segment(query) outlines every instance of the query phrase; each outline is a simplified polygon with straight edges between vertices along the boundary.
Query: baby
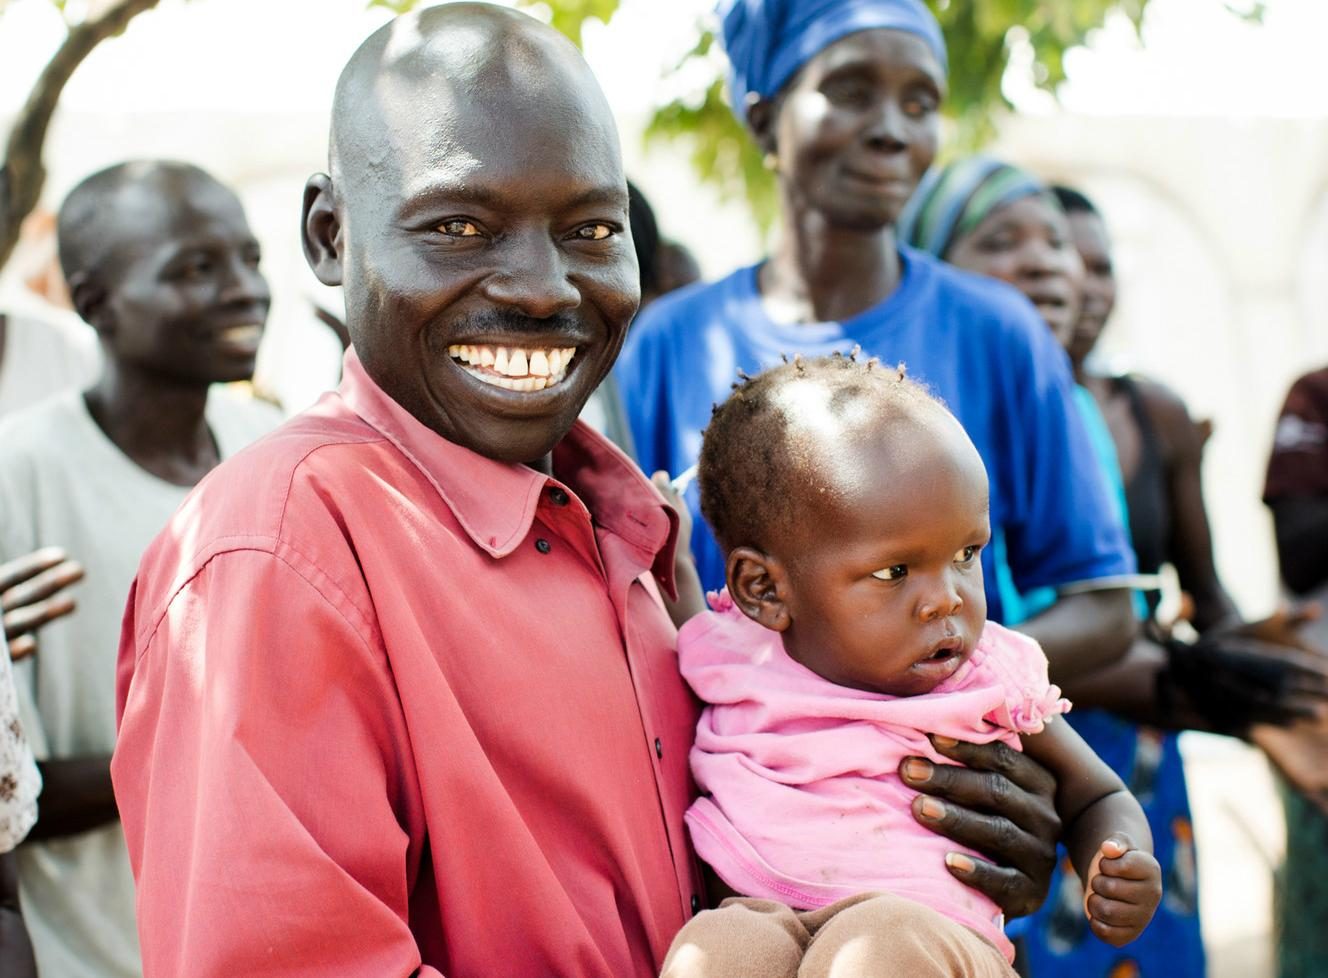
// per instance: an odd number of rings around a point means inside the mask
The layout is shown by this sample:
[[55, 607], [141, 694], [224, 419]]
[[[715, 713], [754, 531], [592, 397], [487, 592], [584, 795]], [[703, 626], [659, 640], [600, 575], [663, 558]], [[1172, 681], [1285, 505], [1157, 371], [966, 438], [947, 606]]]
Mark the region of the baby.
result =
[[711, 598], [712, 610], [689, 620], [678, 635], [681, 671], [705, 704], [690, 762], [702, 794], [685, 816], [697, 852], [724, 888], [741, 896], [693, 918], [677, 936], [663, 967], [666, 978], [821, 975], [1011, 976], [1013, 953], [997, 905], [946, 871], [956, 845], [916, 824], [909, 807], [916, 795], [897, 774], [903, 758], [916, 755], [949, 764], [928, 737], [1020, 747], [1055, 775], [1063, 840], [1089, 894], [1084, 906], [1095, 935], [1119, 947], [1139, 936], [1162, 896], [1160, 874], [1143, 811], [1120, 780], [1058, 716], [1070, 707], [1047, 677], [1046, 658], [1035, 641], [987, 621], [980, 552], [990, 539], [987, 479], [982, 461], [959, 423], [936, 399], [902, 374], [849, 356], [786, 363], [743, 383], [716, 411], [705, 434], [698, 467], [702, 510], [727, 554], [727, 590]]

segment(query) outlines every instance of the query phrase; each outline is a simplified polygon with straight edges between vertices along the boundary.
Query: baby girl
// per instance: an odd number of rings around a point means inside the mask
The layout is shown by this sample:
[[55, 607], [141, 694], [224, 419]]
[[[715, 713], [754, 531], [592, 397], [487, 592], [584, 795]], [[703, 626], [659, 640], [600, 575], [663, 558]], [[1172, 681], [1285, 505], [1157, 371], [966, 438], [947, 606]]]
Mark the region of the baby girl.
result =
[[745, 382], [716, 410], [704, 437], [699, 470], [702, 510], [727, 554], [727, 589], [679, 632], [682, 673], [706, 705], [690, 761], [702, 794], [686, 815], [693, 842], [719, 892], [734, 897], [694, 918], [677, 936], [663, 968], [666, 978], [879, 975], [1011, 976], [1013, 952], [996, 905], [946, 871], [956, 846], [916, 823], [898, 766], [910, 755], [950, 764], [931, 741], [1003, 742], [1026, 752], [1055, 776], [1064, 843], [1086, 887], [1085, 912], [1097, 937], [1119, 946], [1142, 933], [1161, 897], [1160, 872], [1143, 812], [1118, 778], [1058, 716], [1070, 707], [1047, 677], [1046, 658], [1035, 641], [987, 621], [980, 553], [989, 540], [987, 476], [982, 462], [963, 429], [945, 407], [899, 371], [847, 356], [786, 363]]

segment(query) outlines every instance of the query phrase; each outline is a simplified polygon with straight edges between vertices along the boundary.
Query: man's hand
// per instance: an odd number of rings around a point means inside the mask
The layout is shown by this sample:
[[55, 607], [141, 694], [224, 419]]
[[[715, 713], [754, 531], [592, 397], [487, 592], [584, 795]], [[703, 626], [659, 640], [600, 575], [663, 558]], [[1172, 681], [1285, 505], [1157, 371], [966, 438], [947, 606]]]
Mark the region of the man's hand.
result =
[[32, 633], [45, 624], [71, 613], [75, 608], [75, 601], [62, 591], [84, 577], [82, 565], [70, 559], [62, 549], [49, 546], [0, 565], [0, 606], [3, 610], [3, 626], [12, 659], [16, 661], [34, 653], [37, 644]]
[[1140, 849], [1125, 834], [1117, 834], [1103, 842], [1093, 861], [1085, 891], [1085, 911], [1094, 935], [1117, 948], [1136, 939], [1151, 920], [1162, 896], [1161, 866], [1151, 854]]
[[938, 753], [965, 766], [935, 765], [920, 757], [905, 758], [899, 772], [905, 783], [924, 794], [915, 799], [912, 808], [915, 819], [928, 828], [990, 857], [991, 861], [975, 860], [960, 852], [946, 855], [947, 868], [956, 878], [992, 898], [1010, 918], [1031, 914], [1041, 905], [1049, 889], [1062, 827], [1054, 806], [1056, 783], [1050, 772], [1025, 755], [1000, 743], [973, 745], [935, 736], [931, 739]]

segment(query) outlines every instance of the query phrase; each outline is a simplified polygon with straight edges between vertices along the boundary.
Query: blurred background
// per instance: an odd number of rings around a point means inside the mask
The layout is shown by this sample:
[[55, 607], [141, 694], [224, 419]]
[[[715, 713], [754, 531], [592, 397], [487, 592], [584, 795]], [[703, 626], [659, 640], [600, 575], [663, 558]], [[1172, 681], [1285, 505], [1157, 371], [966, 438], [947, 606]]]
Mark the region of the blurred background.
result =
[[[1278, 407], [1291, 380], [1328, 357], [1328, 182], [1328, 4], [1320, 0], [1072, 0], [1040, 5], [1022, 0], [938, 0], [955, 70], [947, 143], [951, 152], [983, 146], [1052, 180], [1083, 188], [1101, 206], [1115, 241], [1121, 299], [1101, 346], [1101, 357], [1164, 381], [1215, 428], [1206, 454], [1205, 485], [1221, 575], [1246, 616], [1260, 617], [1279, 600], [1271, 527], [1259, 495]], [[330, 96], [341, 65], [366, 34], [411, 3], [366, 4], [366, 0], [161, 0], [140, 3], [125, 32], [95, 45], [64, 88], [43, 149], [48, 179], [0, 284], [0, 304], [12, 310], [56, 294], [50, 214], [69, 187], [96, 168], [130, 157], [170, 157], [196, 162], [239, 189], [260, 240], [274, 301], [256, 383], [293, 412], [312, 402], [337, 376], [341, 346], [313, 312], [316, 304], [335, 310], [340, 297], [313, 282], [300, 252], [297, 233], [302, 183], [324, 165]], [[708, 279], [760, 257], [772, 210], [767, 183], [721, 100], [722, 57], [705, 41], [711, 0], [566, 0], [518, 4], [579, 39], [617, 114], [629, 173], [653, 203], [664, 235], [689, 247]], [[1262, 756], [1235, 741], [1186, 734], [1203, 883], [1204, 922], [1214, 975], [1268, 975], [1270, 874], [1281, 855], [1283, 824]], [[47, 64], [78, 31], [124, 1], [0, 0], [0, 132], [9, 132]]]

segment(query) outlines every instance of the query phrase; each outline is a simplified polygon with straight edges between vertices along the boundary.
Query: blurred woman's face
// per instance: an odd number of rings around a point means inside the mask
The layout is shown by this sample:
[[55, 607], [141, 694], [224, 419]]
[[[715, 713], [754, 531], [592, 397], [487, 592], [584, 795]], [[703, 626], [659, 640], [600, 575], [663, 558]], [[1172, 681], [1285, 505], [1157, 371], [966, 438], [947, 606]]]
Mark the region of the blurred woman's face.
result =
[[939, 113], [945, 82], [941, 68], [927, 43], [915, 34], [887, 29], [874, 29], [852, 34], [825, 48], [809, 61], [775, 101], [769, 131], [757, 135], [774, 153], [787, 200], [797, 209], [818, 212], [830, 226], [870, 231], [892, 226], [936, 154], [939, 137]]
[[1071, 240], [1067, 219], [1063, 212], [1043, 195], [1030, 195], [998, 208], [984, 218], [970, 233], [956, 241], [946, 256], [946, 260], [959, 267], [1008, 282], [1030, 299], [1063, 347], [1069, 344], [1078, 316], [1084, 267]]
[[1081, 311], [1068, 349], [1072, 360], [1078, 365], [1084, 360], [1095, 346], [1115, 304], [1117, 290], [1110, 244], [1104, 223], [1098, 214], [1079, 210], [1068, 216], [1071, 238], [1080, 256], [1084, 269]]

